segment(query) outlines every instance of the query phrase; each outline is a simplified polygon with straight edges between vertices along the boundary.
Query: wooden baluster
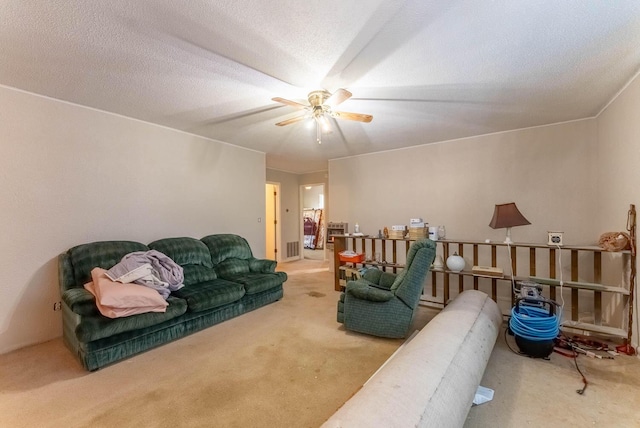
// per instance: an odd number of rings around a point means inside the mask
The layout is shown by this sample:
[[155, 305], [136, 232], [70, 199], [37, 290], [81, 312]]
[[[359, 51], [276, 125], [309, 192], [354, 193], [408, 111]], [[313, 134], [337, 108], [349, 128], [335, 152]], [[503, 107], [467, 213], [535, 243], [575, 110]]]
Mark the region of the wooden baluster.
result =
[[529, 249], [529, 277], [536, 276], [536, 249], [532, 247], [530, 248]]
[[[444, 298], [443, 296], [444, 301], [444, 305], [446, 306], [449, 299], [449, 277], [448, 268], [444, 268], [446, 269], [444, 275], [443, 286]], [[443, 243], [443, 256], [445, 261], [445, 265], [446, 265], [446, 261], [449, 255], [449, 244], [447, 243]]]
[[[461, 293], [464, 291], [464, 276], [462, 275], [458, 275], [458, 292]], [[463, 244], [459, 243], [458, 246], [458, 253], [460, 257], [464, 257], [464, 248]]]
[[345, 241], [346, 241], [344, 237], [334, 237], [334, 267], [335, 271], [334, 280], [334, 289], [337, 291], [342, 291], [343, 289], [340, 283], [339, 273], [340, 271], [339, 269], [342, 263], [340, 261], [339, 257], [339, 253], [346, 249]]
[[[432, 297], [437, 297], [437, 274], [433, 269], [431, 273], [432, 285]], [[437, 249], [438, 241], [437, 243], [436, 241], [436, 251]]]
[[[491, 266], [496, 268], [497, 264], [497, 249], [496, 245], [491, 245]], [[495, 278], [491, 278], [491, 283], [492, 299], [497, 302], [497, 281]]]
[[[517, 258], [516, 254], [517, 254], [515, 246], [510, 246], [511, 267], [513, 280], [515, 281], [515, 278], [517, 274]], [[515, 295], [511, 289], [511, 306], [515, 306]]]
[[[382, 262], [386, 261], [386, 253], [387, 241], [385, 238], [382, 242], [381, 261]], [[387, 268], [386, 265], [383, 264], [382, 270], [386, 272]]]
[[371, 255], [370, 253], [373, 262], [375, 262], [376, 246], [376, 239], [372, 239], [371, 242]]
[[[556, 248], [550, 248], [549, 253], [549, 279], [556, 279]], [[556, 302], [556, 286], [550, 285], [550, 299]], [[559, 257], [562, 257], [562, 251], [559, 252]]]
[[[478, 244], [473, 244], [473, 265], [475, 266], [479, 266], [478, 247], [479, 249]], [[473, 286], [474, 290], [478, 290], [479, 284], [479, 279], [477, 276], [473, 276]]]
[[393, 269], [393, 273], [397, 273], [397, 267], [395, 266], [397, 263], [397, 240], [393, 240], [392, 243], [392, 263], [394, 264]]
[[[576, 288], [571, 288], [571, 316], [573, 321], [578, 321], [579, 317], [579, 301], [578, 303], [579, 295], [579, 290]], [[578, 250], [571, 250], [571, 281], [578, 281], [579, 277], [578, 254]]]
[[536, 248], [532, 247], [529, 250], [529, 276], [536, 276]]
[[[594, 323], [597, 325], [602, 325], [602, 292], [598, 291], [594, 291]], [[602, 253], [598, 251], [593, 253], [594, 261], [594, 283], [601, 283], [602, 277]]]

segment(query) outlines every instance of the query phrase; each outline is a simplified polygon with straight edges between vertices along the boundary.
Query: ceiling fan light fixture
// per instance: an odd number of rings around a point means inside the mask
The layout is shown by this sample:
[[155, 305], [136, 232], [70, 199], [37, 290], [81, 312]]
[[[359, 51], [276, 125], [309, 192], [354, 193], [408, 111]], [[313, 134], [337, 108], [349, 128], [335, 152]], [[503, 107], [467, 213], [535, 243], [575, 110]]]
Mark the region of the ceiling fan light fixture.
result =
[[330, 128], [329, 122], [325, 115], [323, 114], [324, 115], [320, 116], [319, 122], [321, 126], [323, 131], [328, 132]]
[[306, 110], [310, 113], [296, 116], [292, 118], [276, 123], [277, 126], [283, 126], [292, 124], [303, 120], [309, 117], [313, 118], [316, 125], [316, 141], [321, 144], [322, 131], [326, 132], [330, 131], [330, 124], [327, 118], [327, 115], [333, 118], [337, 118], [367, 123], [372, 121], [373, 116], [364, 114], [334, 111], [332, 109], [348, 99], [352, 96], [351, 92], [344, 89], [339, 89], [332, 94], [325, 90], [319, 90], [310, 92], [308, 96], [309, 105], [301, 104], [297, 102], [277, 97], [272, 98], [271, 100], [300, 109]]

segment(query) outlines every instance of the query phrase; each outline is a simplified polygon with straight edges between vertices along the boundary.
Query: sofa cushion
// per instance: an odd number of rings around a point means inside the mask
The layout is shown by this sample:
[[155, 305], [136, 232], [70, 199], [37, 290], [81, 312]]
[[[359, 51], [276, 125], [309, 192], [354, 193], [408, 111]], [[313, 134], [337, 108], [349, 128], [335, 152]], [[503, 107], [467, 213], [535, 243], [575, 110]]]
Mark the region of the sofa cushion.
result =
[[215, 279], [217, 276], [213, 268], [210, 252], [205, 244], [199, 240], [187, 237], [180, 238], [168, 238], [155, 241], [149, 244], [149, 247], [165, 254], [178, 264], [183, 267], [185, 286]]
[[120, 318], [111, 319], [101, 315], [97, 315], [83, 316], [76, 328], [75, 332], [77, 337], [80, 342], [88, 342], [115, 335], [121, 333], [156, 325], [174, 318], [185, 313], [187, 309], [187, 302], [182, 299], [170, 296], [167, 300], [168, 306], [165, 312], [152, 312]]
[[250, 264], [248, 260], [235, 258], [229, 258], [218, 264], [215, 268], [218, 275], [223, 278], [229, 279], [239, 274], [245, 274], [250, 272]]
[[68, 251], [69, 258], [73, 271], [74, 280], [77, 287], [83, 287], [83, 285], [91, 280], [91, 270], [96, 267], [105, 269], [109, 269], [121, 261], [124, 256], [132, 252], [139, 251], [147, 251], [149, 248], [143, 244], [131, 241], [103, 241], [79, 245], [72, 248]]
[[186, 301], [190, 311], [197, 312], [215, 308], [240, 300], [245, 294], [245, 289], [242, 284], [228, 281], [219, 278], [213, 280], [186, 286], [172, 294]]
[[232, 234], [216, 234], [204, 237], [201, 240], [208, 248], [211, 254], [212, 262], [216, 265], [229, 258], [245, 259], [249, 259], [253, 257], [249, 244], [243, 237]]
[[203, 242], [194, 238], [186, 237], [168, 238], [155, 241], [149, 244], [149, 248], [159, 251], [165, 254], [175, 262], [181, 266], [190, 265], [199, 265], [211, 268], [213, 267], [211, 256], [207, 247]]
[[273, 273], [256, 273], [238, 274], [225, 279], [243, 284], [247, 295], [256, 294], [279, 286], [288, 278], [284, 272], [277, 272]]
[[217, 278], [218, 276], [213, 268], [209, 268], [204, 266], [196, 265], [183, 265], [184, 278], [184, 282], [185, 286], [187, 286], [213, 280]]

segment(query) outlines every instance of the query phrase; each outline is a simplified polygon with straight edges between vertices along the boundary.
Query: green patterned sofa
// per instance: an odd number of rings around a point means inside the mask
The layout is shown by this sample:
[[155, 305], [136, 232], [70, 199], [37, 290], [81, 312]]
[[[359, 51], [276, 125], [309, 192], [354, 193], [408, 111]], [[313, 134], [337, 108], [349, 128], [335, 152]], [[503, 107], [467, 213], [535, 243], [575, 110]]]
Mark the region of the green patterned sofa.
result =
[[360, 279], [348, 282], [338, 302], [337, 313], [337, 321], [344, 324], [345, 329], [382, 337], [397, 338], [405, 337], [411, 324], [415, 310], [418, 305], [427, 275], [436, 253], [436, 247], [433, 241], [426, 239], [414, 241], [407, 254], [406, 266], [399, 274], [387, 273], [375, 268], [368, 269]]
[[[283, 297], [283, 284], [288, 276], [283, 272], [275, 272], [276, 261], [255, 258], [247, 241], [238, 235], [226, 234], [217, 234], [198, 239], [185, 237], [161, 239], [147, 245], [130, 241], [102, 241], [75, 246], [59, 256], [59, 278], [63, 315], [63, 341], [86, 369], [91, 371], [200, 330], [276, 301]], [[91, 281], [91, 270], [95, 267], [109, 269], [120, 261], [128, 252], [156, 250], [167, 255], [184, 269], [184, 287], [172, 293], [167, 300], [169, 305], [164, 313], [153, 312], [113, 319], [102, 316], [97, 308], [94, 296], [84, 288], [84, 284]]]

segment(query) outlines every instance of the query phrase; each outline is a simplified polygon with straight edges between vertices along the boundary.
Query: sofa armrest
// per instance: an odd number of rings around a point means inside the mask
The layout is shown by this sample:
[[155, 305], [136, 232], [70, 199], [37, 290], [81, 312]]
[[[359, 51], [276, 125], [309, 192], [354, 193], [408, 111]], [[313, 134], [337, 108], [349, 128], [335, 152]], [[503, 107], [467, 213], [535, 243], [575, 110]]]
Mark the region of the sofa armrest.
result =
[[96, 304], [94, 295], [85, 289], [83, 288], [71, 288], [63, 292], [62, 299], [72, 312], [82, 316], [93, 315], [98, 315], [100, 314]]
[[276, 265], [277, 265], [276, 261], [272, 260], [253, 258], [249, 260], [249, 267], [251, 272], [255, 272], [268, 273], [275, 272]]
[[394, 298], [394, 294], [391, 291], [379, 288], [365, 280], [358, 280], [354, 281], [350, 281], [347, 285], [345, 292], [359, 299], [374, 302], [385, 302]]

